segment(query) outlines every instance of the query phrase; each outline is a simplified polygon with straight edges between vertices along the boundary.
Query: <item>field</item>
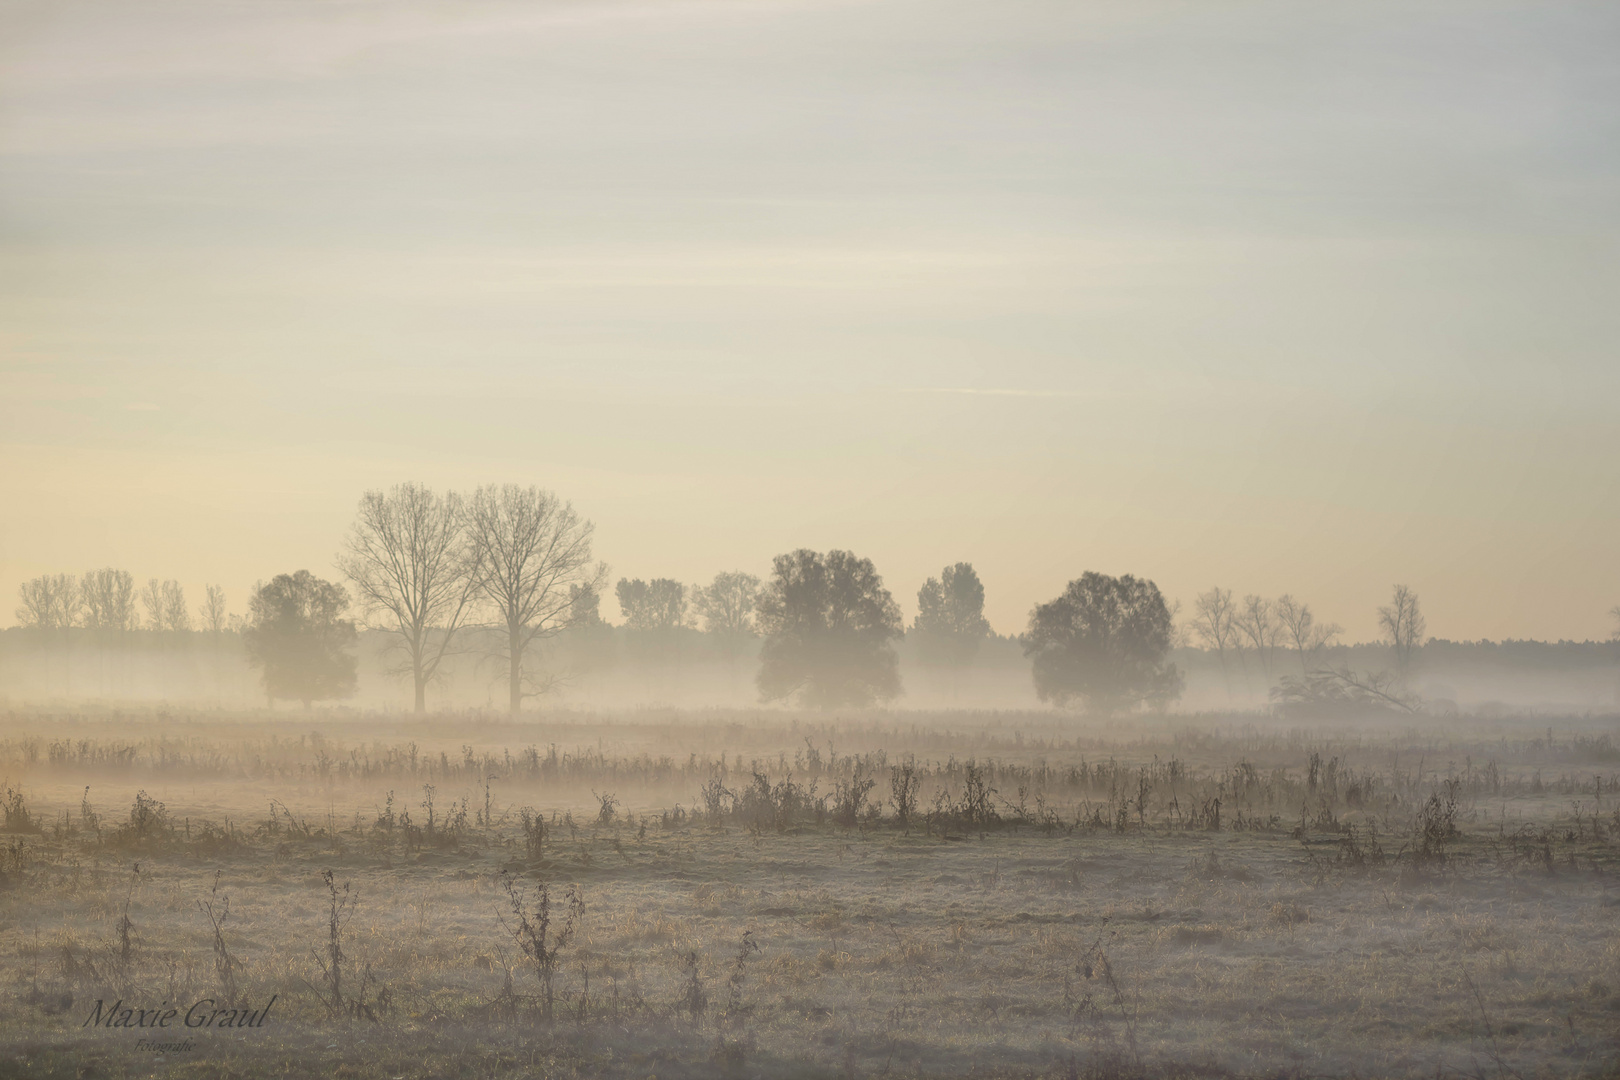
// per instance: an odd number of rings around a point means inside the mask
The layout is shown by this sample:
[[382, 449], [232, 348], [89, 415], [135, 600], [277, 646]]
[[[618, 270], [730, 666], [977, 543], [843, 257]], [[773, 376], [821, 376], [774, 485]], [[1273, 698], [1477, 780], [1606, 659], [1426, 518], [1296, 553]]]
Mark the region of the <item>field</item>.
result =
[[541, 715], [523, 724], [473, 713], [415, 721], [353, 713], [30, 710], [0, 715], [0, 769], [6, 791], [0, 942], [7, 973], [0, 1076], [636, 1077], [1595, 1076], [1620, 1073], [1620, 728], [1615, 717], [1369, 720], [1304, 731], [1255, 715], [1142, 717], [1103, 725], [1051, 714], [698, 712]]

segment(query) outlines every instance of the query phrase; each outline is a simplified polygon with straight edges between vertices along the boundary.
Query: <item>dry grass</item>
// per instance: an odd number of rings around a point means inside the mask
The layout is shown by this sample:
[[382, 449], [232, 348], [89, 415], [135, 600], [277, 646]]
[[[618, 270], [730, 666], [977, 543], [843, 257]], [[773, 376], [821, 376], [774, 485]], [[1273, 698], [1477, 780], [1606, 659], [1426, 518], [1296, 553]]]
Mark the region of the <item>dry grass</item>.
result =
[[[0, 752], [10, 784], [0, 898], [0, 948], [11, 976], [0, 1075], [651, 1076], [1598, 1075], [1620, 1067], [1620, 820], [1612, 765], [1581, 757], [1597, 736], [1278, 733], [1187, 730], [1116, 743], [958, 715], [955, 734], [871, 723], [830, 730], [669, 720], [554, 728], [593, 734], [531, 755], [503, 726], [383, 741], [371, 722], [243, 720], [168, 722], [12, 716]], [[263, 1027], [191, 1032], [194, 1050], [156, 1055], [135, 1048], [154, 1033], [83, 1027], [95, 1001], [259, 1009], [276, 999]], [[904, 776], [907, 818], [897, 822], [890, 781]], [[680, 760], [662, 746], [701, 746]]]

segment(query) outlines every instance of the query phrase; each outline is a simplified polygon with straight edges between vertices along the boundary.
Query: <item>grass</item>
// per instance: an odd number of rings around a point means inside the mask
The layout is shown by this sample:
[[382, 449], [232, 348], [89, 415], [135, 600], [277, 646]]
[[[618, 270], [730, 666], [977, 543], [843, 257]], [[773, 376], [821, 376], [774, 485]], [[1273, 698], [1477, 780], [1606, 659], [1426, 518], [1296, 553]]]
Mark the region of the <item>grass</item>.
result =
[[[447, 717], [400, 733], [368, 718], [283, 718], [10, 714], [0, 742], [8, 821], [0, 867], [0, 952], [11, 975], [0, 1076], [559, 1076], [1601, 1076], [1620, 1069], [1620, 797], [1603, 719], [1558, 737], [1543, 725], [1298, 732], [1230, 718], [1116, 735], [1036, 717], [859, 717], [837, 725], [799, 717], [639, 716], [552, 720], [539, 730]], [[149, 1006], [206, 999], [245, 1015], [275, 1000], [263, 1026], [192, 1032], [193, 1050], [157, 1053], [136, 1048], [150, 1032], [83, 1027], [95, 1001]]]

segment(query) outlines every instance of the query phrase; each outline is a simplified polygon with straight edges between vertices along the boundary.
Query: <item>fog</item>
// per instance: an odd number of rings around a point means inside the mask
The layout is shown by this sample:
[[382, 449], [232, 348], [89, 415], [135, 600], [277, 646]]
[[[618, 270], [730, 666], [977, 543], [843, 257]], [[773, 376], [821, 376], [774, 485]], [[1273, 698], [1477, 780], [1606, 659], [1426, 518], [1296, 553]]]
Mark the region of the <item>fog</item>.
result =
[[1600, 1076], [1620, 1071], [1620, 560], [1620, 364], [1620, 7], [1599, 2], [1223, 3], [1014, 0], [0, 0], [0, 600], [0, 1075], [685, 1080]]
[[[46, 636], [15, 628], [0, 632], [0, 701], [10, 706], [91, 707], [134, 705], [260, 710], [267, 704], [260, 672], [249, 664], [239, 633], [164, 635], [138, 630], [117, 641], [82, 631]], [[551, 713], [658, 709], [735, 710], [746, 716], [778, 711], [780, 703], [762, 703], [756, 683], [758, 640], [735, 651], [695, 630], [643, 635], [620, 628], [585, 647], [567, 640], [536, 652], [536, 662], [558, 682], [525, 708], [536, 721]], [[1620, 647], [1606, 643], [1435, 643], [1408, 681], [1423, 716], [1560, 717], [1620, 714]], [[1046, 711], [1031, 680], [1030, 663], [1014, 639], [990, 639], [967, 665], [949, 666], [928, 662], [914, 639], [897, 647], [903, 694], [887, 704], [901, 715], [920, 710]], [[1271, 692], [1296, 658], [1282, 658], [1269, 673], [1253, 656], [1225, 664], [1204, 649], [1177, 649], [1171, 658], [1186, 675], [1186, 686], [1170, 715], [1245, 715], [1260, 721], [1277, 711]], [[429, 711], [497, 715], [505, 711], [504, 671], [491, 664], [477, 635], [470, 635], [464, 651], [452, 656], [428, 691]], [[397, 675], [386, 636], [368, 631], [357, 644], [358, 680], [354, 695], [321, 703], [318, 715], [410, 712], [410, 677]], [[1378, 673], [1394, 666], [1387, 646], [1376, 644], [1328, 649], [1315, 664]], [[1367, 720], [1389, 719], [1389, 713], [1369, 709]], [[298, 702], [281, 702], [280, 710], [300, 712]]]

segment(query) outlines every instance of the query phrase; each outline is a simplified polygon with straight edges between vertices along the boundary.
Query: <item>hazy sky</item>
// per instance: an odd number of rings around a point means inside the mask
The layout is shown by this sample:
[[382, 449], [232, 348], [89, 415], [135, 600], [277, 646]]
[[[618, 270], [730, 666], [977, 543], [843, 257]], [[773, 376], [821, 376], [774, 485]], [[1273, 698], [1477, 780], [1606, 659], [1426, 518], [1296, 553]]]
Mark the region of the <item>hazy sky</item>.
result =
[[910, 618], [921, 579], [960, 559], [980, 568], [993, 626], [1005, 633], [1084, 570], [1146, 575], [1186, 603], [1212, 584], [1271, 595], [1290, 590], [1365, 639], [1394, 581], [1415, 587], [1437, 637], [1605, 637], [1620, 579], [1620, 5], [1555, 3], [770, 2], [82, 2], [0, 0], [0, 625], [24, 577], [111, 564], [189, 585], [222, 582], [239, 612], [252, 581], [303, 566], [326, 574], [361, 491], [413, 478], [443, 487], [510, 481], [552, 487], [592, 520], [614, 575], [700, 579], [798, 547], [847, 547], [873, 558]]

